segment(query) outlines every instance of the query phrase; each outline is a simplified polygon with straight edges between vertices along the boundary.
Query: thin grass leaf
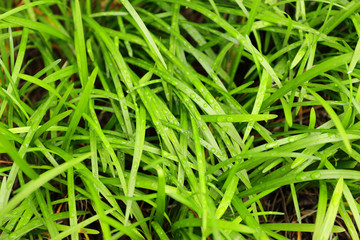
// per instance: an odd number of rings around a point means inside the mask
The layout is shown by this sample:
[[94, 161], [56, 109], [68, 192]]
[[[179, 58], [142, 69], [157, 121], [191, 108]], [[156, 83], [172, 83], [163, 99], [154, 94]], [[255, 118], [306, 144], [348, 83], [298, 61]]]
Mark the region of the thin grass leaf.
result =
[[34, 180], [32, 180], [25, 185], [21, 188], [17, 195], [14, 196], [4, 208], [0, 209], [0, 216], [4, 216], [13, 209], [22, 201], [32, 193], [42, 186], [48, 184], [48, 181], [61, 173], [90, 157], [90, 153], [87, 153], [82, 155], [67, 162], [40, 175], [39, 177]]
[[231, 200], [236, 191], [238, 186], [239, 178], [235, 176], [231, 178], [231, 182], [229, 183], [229, 187], [227, 188], [221, 201], [219, 205], [215, 214], [215, 217], [218, 219], [222, 218], [221, 217], [225, 212], [228, 208], [231, 202]]
[[[261, 226], [267, 229], [273, 230], [276, 231], [281, 231], [308, 232], [312, 232], [316, 231], [316, 229], [315, 224], [301, 223], [303, 224], [293, 223], [271, 223], [269, 224], [262, 224]], [[341, 227], [334, 225], [336, 226], [332, 226], [332, 228], [329, 228], [329, 232], [336, 233], [344, 232], [346, 230], [345, 229]]]
[[12, 16], [8, 16], [3, 19], [3, 20], [10, 23], [14, 24], [17, 26], [21, 26], [25, 28], [23, 29], [29, 28], [27, 29], [37, 30], [35, 31], [46, 33], [52, 36], [60, 39], [67, 42], [71, 42], [71, 40], [69, 36], [45, 24], [28, 20], [23, 21], [25, 20], [24, 19]]
[[64, 139], [65, 139], [62, 145], [64, 149], [69, 150], [71, 138], [74, 133], [82, 115], [86, 111], [92, 89], [94, 87], [94, 83], [97, 76], [98, 70], [99, 69], [95, 68], [90, 77], [82, 93], [79, 101], [78, 106], [73, 113], [71, 117], [70, 122], [68, 128], [69, 129], [66, 133]]
[[120, 0], [121, 2], [133, 18], [138, 25], [145, 37], [146, 41], [147, 41], [150, 48], [155, 54], [157, 56], [161, 63], [165, 68], [166, 70], [167, 66], [159, 50], [154, 41], [154, 40], [146, 26], [134, 8], [131, 3], [127, 0]]
[[80, 7], [80, 3], [79, 0], [75, 0], [75, 2], [72, 2], [72, 10], [74, 19], [75, 39], [74, 38], [76, 52], [77, 64], [79, 70], [79, 74], [80, 80], [83, 86], [86, 86], [86, 84], [88, 80], [88, 65], [85, 46], [86, 48], [85, 41], [84, 32], [82, 20], [82, 15]]
[[[136, 178], [137, 172], [140, 165], [144, 142], [145, 137], [146, 123], [146, 113], [145, 109], [141, 104], [140, 106], [136, 108], [136, 121], [135, 144], [133, 157], [132, 164], [128, 184], [128, 197], [132, 197], [134, 193], [135, 188]], [[129, 200], [127, 202], [127, 206], [125, 216], [125, 221], [127, 222], [130, 214], [132, 202], [133, 201]]]
[[[67, 178], [68, 182], [68, 198], [69, 212], [69, 216], [70, 226], [75, 226], [77, 223], [77, 214], [76, 203], [75, 190], [74, 186], [75, 184], [74, 169], [69, 167], [68, 172]], [[73, 233], [72, 235], [71, 233], [71, 238], [75, 240], [79, 239], [79, 235], [75, 233]]]
[[330, 59], [323, 62], [314, 67], [307, 71], [299, 75], [291, 81], [286, 84], [281, 88], [274, 93], [263, 102], [265, 102], [263, 106], [261, 107], [264, 109], [268, 107], [275, 101], [281, 97], [282, 97], [290, 91], [296, 88], [305, 82], [323, 73], [332, 69], [335, 69], [340, 66], [349, 63], [352, 55], [349, 53], [342, 55], [330, 58]]
[[352, 239], [357, 240], [359, 239], [359, 235], [358, 234], [355, 226], [351, 218], [347, 212], [346, 210], [343, 202], [340, 202], [340, 205], [338, 211], [342, 218], [345, 223], [347, 229]]
[[343, 186], [344, 182], [343, 178], [341, 177], [338, 181], [334, 190], [326, 215], [322, 224], [320, 228], [316, 229], [315, 230], [314, 234], [314, 238], [318, 237], [318, 239], [324, 240], [328, 239], [331, 233], [331, 230], [334, 225], [334, 223], [339, 206], [342, 195]]
[[310, 92], [321, 104], [330, 116], [335, 125], [338, 130], [341, 137], [347, 150], [350, 152], [352, 151], [351, 145], [343, 125], [342, 125], [341, 121], [338, 116], [328, 103], [318, 94], [312, 90], [308, 88], [305, 89]]
[[274, 114], [236, 114], [238, 115], [231, 114], [233, 115], [202, 115], [202, 119], [206, 122], [245, 122], [260, 121], [264, 121], [276, 118], [278, 116]]

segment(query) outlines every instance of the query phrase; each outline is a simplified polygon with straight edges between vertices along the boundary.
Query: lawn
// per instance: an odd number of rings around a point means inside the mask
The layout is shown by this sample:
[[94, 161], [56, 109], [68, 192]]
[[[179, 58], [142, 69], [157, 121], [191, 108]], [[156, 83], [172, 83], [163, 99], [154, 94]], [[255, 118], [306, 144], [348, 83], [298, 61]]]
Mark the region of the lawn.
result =
[[155, 239], [201, 239], [205, 240], [292, 239], [300, 240], [359, 239], [360, 212], [360, 79], [360, 0], [278, 0], [1, 0], [0, 8], [0, 240], [17, 239], [87, 239]]

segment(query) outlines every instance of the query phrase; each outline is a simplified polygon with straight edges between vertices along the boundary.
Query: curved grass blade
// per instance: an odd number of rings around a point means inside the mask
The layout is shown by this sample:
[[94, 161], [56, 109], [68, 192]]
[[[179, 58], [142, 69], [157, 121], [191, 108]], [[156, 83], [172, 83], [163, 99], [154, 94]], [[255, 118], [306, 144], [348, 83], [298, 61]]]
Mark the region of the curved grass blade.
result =
[[260, 121], [264, 121], [276, 118], [278, 116], [274, 114], [232, 114], [230, 115], [201, 115], [202, 119], [206, 122], [247, 122]]
[[[128, 182], [128, 197], [133, 197], [134, 192], [135, 190], [135, 186], [138, 168], [139, 168], [141, 160], [145, 138], [146, 122], [146, 113], [145, 109], [146, 108], [141, 105], [137, 108], [135, 108], [136, 112], [136, 122], [135, 143], [134, 152], [132, 161], [132, 165]], [[128, 200], [126, 205], [125, 222], [127, 222], [128, 221], [131, 209], [132, 201]]]
[[331, 232], [332, 227], [333, 227], [340, 203], [341, 197], [342, 197], [342, 193], [344, 181], [342, 177], [338, 180], [338, 181], [334, 190], [328, 209], [326, 215], [322, 224], [320, 228], [314, 230], [314, 239], [325, 240], [329, 239]]
[[136, 11], [132, 5], [128, 0], [119, 0], [117, 1], [121, 1], [121, 2], [133, 18], [138, 25], [145, 37], [146, 41], [147, 41], [150, 48], [155, 54], [159, 59], [163, 66], [167, 69], [167, 66], [158, 48], [155, 43], [153, 38], [146, 26]]
[[[31, 194], [43, 185], [48, 184], [49, 181], [63, 172], [79, 163], [80, 163], [91, 156], [91, 153], [85, 153], [87, 154], [83, 154], [76, 158], [50, 170], [42, 174], [37, 178], [34, 180], [32, 180], [23, 186], [20, 190], [9, 202], [4, 208], [0, 209], [0, 216], [4, 216], [8, 213]], [[57, 191], [59, 190], [55, 189], [57, 193]]]
[[310, 92], [321, 104], [327, 112], [337, 128], [342, 139], [347, 150], [351, 153], [352, 149], [350, 142], [348, 138], [345, 130], [343, 125], [342, 125], [341, 121], [338, 116], [328, 103], [318, 94], [314, 91], [309, 88], [306, 88], [306, 90]]

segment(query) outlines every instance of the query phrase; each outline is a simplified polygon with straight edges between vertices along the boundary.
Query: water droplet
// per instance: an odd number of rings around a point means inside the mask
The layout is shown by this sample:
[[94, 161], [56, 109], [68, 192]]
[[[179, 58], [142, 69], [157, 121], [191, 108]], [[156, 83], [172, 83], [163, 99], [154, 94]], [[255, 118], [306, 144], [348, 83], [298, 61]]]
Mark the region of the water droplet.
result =
[[294, 142], [295, 141], [295, 137], [289, 137], [288, 141], [290, 142]]
[[319, 171], [315, 171], [311, 174], [311, 178], [314, 180], [319, 179], [321, 175]]
[[278, 142], [276, 141], [272, 142], [271, 142], [265, 145], [266, 150], [267, 149], [274, 148], [278, 146]]
[[191, 93], [190, 96], [191, 99], [195, 99], [196, 97], [197, 96], [193, 93]]
[[12, 188], [13, 184], [12, 180], [11, 182], [10, 180], [7, 184], [7, 189], [10, 190]]
[[206, 129], [206, 125], [203, 125], [202, 128], [205, 132], [207, 128]]
[[227, 117], [227, 121], [230, 122], [232, 122], [233, 118], [231, 117]]
[[207, 108], [208, 106], [205, 102], [203, 105], [203, 108]]
[[296, 178], [297, 181], [305, 181], [307, 178], [307, 174], [303, 173], [301, 173], [297, 175]]

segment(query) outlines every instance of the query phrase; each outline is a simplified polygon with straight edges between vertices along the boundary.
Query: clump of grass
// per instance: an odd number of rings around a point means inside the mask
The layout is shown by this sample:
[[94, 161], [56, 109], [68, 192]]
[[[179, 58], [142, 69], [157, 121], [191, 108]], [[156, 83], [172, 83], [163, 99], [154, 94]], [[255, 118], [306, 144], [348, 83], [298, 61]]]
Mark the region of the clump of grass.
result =
[[[234, 1], [230, 0], [188, 1], [176, 0], [62, 1], [58, 0], [20, 1], [0, 1], [0, 117], [1, 180], [0, 193], [0, 239], [101, 239], [286, 239], [298, 236], [320, 239], [338, 238], [359, 239], [360, 220], [358, 198], [360, 173], [358, 169], [359, 155], [360, 72], [358, 68], [360, 27], [358, 14], [360, 1]], [[304, 197], [312, 196], [312, 206], [305, 205]]]

